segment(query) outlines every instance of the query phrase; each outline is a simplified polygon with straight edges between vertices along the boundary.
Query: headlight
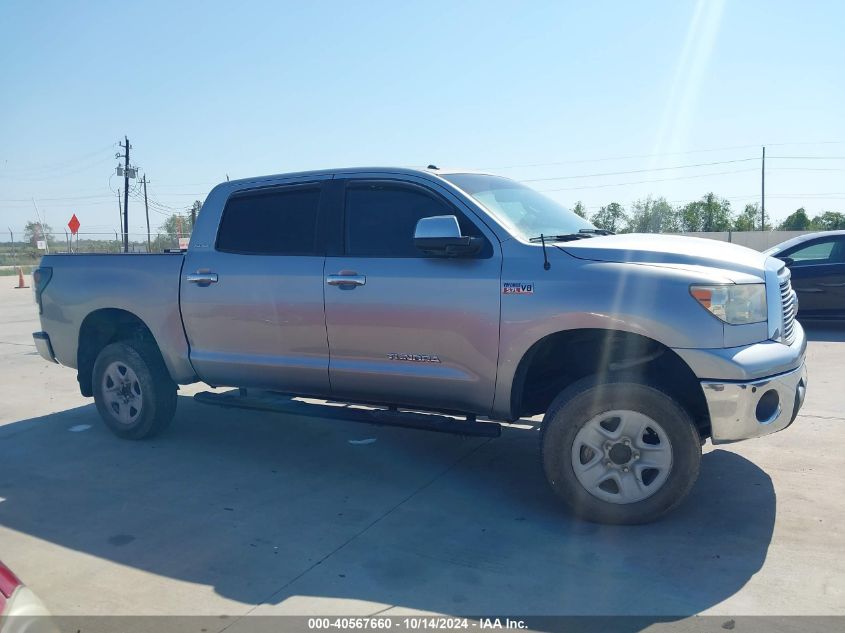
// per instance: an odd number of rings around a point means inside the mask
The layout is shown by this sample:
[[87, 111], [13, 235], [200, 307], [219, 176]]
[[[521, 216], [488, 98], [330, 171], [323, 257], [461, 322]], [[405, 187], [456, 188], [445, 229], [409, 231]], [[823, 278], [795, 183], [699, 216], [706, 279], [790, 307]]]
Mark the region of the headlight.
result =
[[730, 324], [745, 324], [765, 321], [767, 317], [767, 309], [765, 284], [714, 285], [710, 286], [696, 285], [690, 287], [690, 293], [701, 305], [721, 320]]

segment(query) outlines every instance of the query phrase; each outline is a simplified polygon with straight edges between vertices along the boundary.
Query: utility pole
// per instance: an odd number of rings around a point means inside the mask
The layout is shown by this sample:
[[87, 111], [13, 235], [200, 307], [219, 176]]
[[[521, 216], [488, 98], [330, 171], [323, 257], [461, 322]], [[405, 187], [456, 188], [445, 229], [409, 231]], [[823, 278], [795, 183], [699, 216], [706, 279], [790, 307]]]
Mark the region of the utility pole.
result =
[[122, 232], [123, 222], [123, 214], [121, 198], [121, 192], [119, 187], [117, 192], [117, 196], [119, 209], [119, 222], [118, 226]]
[[765, 163], [766, 149], [764, 145], [762, 148], [762, 158], [761, 181], [761, 231], [765, 231]]
[[127, 135], [125, 137], [125, 144], [119, 144], [124, 150], [124, 182], [123, 227], [123, 235], [124, 253], [128, 252], [128, 199], [129, 177], [129, 160], [130, 146]]
[[124, 181], [122, 221], [123, 241], [124, 252], [128, 252], [129, 238], [128, 208], [129, 182], [130, 178], [135, 178], [137, 169], [129, 165], [129, 158], [131, 146], [127, 136], [124, 136], [124, 143], [118, 143], [119, 147], [125, 151], [122, 153], [116, 153], [115, 158], [120, 159], [124, 159], [124, 164], [122, 167], [118, 164], [117, 171], [117, 175], [124, 175]]
[[144, 195], [145, 210], [146, 220], [147, 236], [148, 248], [148, 253], [151, 252], [151, 243], [150, 234], [149, 215], [147, 193], [147, 184], [148, 182], [145, 173], [142, 180]]

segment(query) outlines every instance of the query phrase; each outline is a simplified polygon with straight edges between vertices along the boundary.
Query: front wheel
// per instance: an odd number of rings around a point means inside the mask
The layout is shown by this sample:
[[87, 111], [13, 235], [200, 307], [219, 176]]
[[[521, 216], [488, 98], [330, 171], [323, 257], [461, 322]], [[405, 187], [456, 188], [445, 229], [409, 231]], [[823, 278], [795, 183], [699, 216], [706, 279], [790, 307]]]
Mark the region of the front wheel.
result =
[[567, 502], [578, 516], [594, 522], [621, 524], [634, 524], [652, 521], [676, 506], [685, 498], [697, 478], [701, 455], [699, 434], [688, 414], [673, 398], [656, 388], [633, 382], [596, 383], [594, 379], [586, 378], [565, 389], [551, 405], [543, 420], [542, 451], [545, 473], [554, 491]]
[[155, 436], [169, 425], [174, 415], [177, 401], [176, 386], [169, 375], [158, 350], [152, 343], [141, 339], [112, 343], [103, 348], [96, 359], [93, 370], [93, 381], [95, 404], [105, 423], [115, 435], [127, 439], [142, 439]]

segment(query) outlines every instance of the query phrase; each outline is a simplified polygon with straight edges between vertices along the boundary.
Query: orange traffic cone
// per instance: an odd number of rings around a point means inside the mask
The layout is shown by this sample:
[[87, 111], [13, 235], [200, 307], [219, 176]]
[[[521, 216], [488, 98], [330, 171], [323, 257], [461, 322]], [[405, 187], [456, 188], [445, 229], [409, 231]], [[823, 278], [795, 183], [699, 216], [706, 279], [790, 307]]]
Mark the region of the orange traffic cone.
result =
[[18, 267], [18, 275], [19, 279], [18, 280], [18, 284], [15, 289], [22, 289], [30, 287], [26, 285], [25, 284], [24, 277], [22, 271], [22, 267]]

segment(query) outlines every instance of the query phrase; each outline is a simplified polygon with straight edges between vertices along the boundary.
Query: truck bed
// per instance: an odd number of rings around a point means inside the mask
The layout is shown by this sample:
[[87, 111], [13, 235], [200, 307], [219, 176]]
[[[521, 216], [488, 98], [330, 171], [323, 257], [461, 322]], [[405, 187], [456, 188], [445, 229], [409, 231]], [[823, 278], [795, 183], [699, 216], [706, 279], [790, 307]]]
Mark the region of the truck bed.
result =
[[182, 324], [179, 307], [180, 278], [184, 258], [181, 253], [151, 254], [83, 254], [45, 255], [39, 265], [52, 268], [52, 277], [42, 295], [43, 312], [42, 323], [52, 342], [56, 358], [62, 365], [76, 368], [80, 329], [85, 318], [95, 311], [103, 309], [126, 310], [141, 319], [156, 336], [165, 362], [175, 380], [190, 382], [194, 374], [188, 359], [188, 347]]

